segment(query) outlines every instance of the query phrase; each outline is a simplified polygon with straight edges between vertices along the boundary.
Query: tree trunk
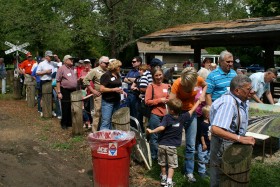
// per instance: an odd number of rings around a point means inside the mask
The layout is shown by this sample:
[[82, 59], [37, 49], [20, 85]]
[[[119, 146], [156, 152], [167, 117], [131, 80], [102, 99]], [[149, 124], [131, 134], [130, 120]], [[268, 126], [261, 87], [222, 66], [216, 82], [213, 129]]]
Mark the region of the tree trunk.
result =
[[35, 86], [36, 82], [34, 81], [32, 82], [31, 82], [26, 85], [27, 87], [26, 92], [27, 90], [27, 106], [31, 108], [33, 108], [35, 105]]
[[220, 182], [220, 186], [223, 187], [245, 187], [249, 186], [249, 174], [250, 170], [251, 162], [252, 151], [253, 149], [251, 145], [237, 144], [234, 143], [226, 149], [223, 155], [222, 160], [222, 164], [221, 168], [223, 172], [222, 173]]
[[52, 117], [52, 82], [47, 82], [42, 85], [42, 107], [43, 117], [50, 118]]
[[121, 108], [114, 113], [112, 117], [112, 124], [115, 129], [125, 131], [129, 131], [130, 129], [130, 112], [128, 107], [124, 107], [122, 108]]
[[78, 135], [83, 134], [84, 130], [83, 129], [83, 105], [82, 96], [82, 92], [83, 91], [79, 90], [71, 93], [71, 106], [72, 124], [72, 134], [74, 135]]
[[13, 97], [15, 99], [21, 99], [21, 89], [20, 82], [20, 78], [14, 78], [14, 82]]

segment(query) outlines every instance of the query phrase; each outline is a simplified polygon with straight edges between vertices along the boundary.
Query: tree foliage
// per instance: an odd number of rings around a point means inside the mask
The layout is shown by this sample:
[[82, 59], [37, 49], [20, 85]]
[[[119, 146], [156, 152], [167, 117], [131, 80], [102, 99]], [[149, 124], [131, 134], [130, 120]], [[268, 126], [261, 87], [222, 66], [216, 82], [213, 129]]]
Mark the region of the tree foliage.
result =
[[[125, 56], [129, 58], [135, 53], [135, 47], [137, 39], [143, 36], [158, 30], [181, 24], [197, 22], [206, 22], [218, 20], [225, 20], [243, 18], [248, 17], [245, 7], [245, 0], [159, 0], [54, 0], [0, 0], [1, 5], [0, 20], [0, 40], [15, 43], [20, 43], [29, 42], [31, 45], [27, 48], [38, 55], [42, 55], [45, 50], [49, 49], [61, 55], [70, 54], [81, 58], [90, 57], [98, 57], [102, 55], [107, 55], [111, 57], [117, 57], [121, 54], [127, 53]], [[8, 48], [3, 41], [0, 45], [2, 51]]]

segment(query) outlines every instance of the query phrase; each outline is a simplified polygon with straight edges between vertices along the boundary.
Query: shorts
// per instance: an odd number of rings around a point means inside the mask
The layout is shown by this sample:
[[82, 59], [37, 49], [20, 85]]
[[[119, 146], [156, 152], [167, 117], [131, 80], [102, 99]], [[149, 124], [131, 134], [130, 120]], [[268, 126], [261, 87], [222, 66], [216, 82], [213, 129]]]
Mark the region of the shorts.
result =
[[[160, 166], [164, 166], [168, 165], [169, 168], [177, 168], [178, 166], [178, 160], [177, 151], [176, 147], [171, 146], [159, 145], [158, 150], [158, 163]], [[166, 162], [167, 160], [167, 164]]]

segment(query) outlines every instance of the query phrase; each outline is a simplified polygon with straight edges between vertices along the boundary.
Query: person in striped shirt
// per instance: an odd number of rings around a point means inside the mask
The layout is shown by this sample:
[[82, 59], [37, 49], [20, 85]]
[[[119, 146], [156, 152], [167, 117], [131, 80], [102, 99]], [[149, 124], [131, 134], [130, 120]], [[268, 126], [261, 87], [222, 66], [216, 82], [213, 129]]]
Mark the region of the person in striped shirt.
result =
[[228, 91], [229, 91], [230, 81], [237, 75], [235, 71], [231, 68], [233, 68], [233, 55], [229, 52], [225, 50], [220, 53], [219, 62], [219, 67], [212, 71], [208, 76], [206, 80], [207, 84], [206, 97], [206, 101], [207, 105], [211, 106], [212, 102], [219, 98], [220, 97]]

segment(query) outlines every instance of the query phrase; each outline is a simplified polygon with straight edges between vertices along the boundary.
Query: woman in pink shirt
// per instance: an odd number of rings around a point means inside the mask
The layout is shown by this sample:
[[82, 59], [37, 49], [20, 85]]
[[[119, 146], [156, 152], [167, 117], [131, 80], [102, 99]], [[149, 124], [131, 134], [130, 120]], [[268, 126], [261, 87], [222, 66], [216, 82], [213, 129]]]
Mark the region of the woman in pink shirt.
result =
[[[157, 128], [167, 111], [166, 110], [166, 104], [168, 101], [169, 91], [168, 91], [171, 86], [168, 84], [163, 83], [163, 73], [162, 69], [158, 68], [155, 68], [152, 72], [153, 83], [148, 86], [145, 95], [145, 103], [150, 106], [152, 107], [151, 115], [148, 124], [149, 128], [153, 130], [153, 129]], [[158, 135], [156, 134], [151, 134], [150, 137], [150, 141], [151, 155], [153, 160], [157, 160], [158, 144]]]

